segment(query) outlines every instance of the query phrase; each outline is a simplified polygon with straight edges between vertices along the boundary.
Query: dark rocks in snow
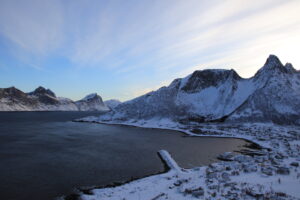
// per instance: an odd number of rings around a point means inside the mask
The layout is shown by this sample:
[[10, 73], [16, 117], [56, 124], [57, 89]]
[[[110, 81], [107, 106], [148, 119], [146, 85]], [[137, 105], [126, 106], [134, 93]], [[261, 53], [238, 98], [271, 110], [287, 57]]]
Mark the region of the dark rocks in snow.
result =
[[224, 196], [226, 198], [224, 199], [230, 200], [234, 200], [238, 199], [238, 197], [239, 195], [235, 192], [229, 190], [228, 192], [227, 190], [227, 193], [221, 196]]
[[221, 175], [222, 180], [226, 181], [226, 182], [230, 180], [230, 174], [226, 172], [223, 172]]
[[214, 172], [209, 172], [206, 174], [206, 178], [209, 179], [217, 179], [218, 177], [218, 173]]
[[246, 194], [250, 196], [255, 198], [256, 199], [261, 200], [259, 199], [263, 200], [264, 198], [264, 192], [258, 191], [257, 189], [253, 188], [247, 188], [245, 191]]
[[177, 180], [174, 184], [174, 186], [178, 186], [177, 187], [183, 184], [183, 183], [187, 183], [189, 181], [186, 179], [180, 179], [182, 180]]
[[233, 160], [238, 162], [243, 163], [252, 161], [252, 158], [250, 156], [244, 155], [236, 155]]
[[274, 169], [273, 168], [269, 166], [270, 167], [262, 167], [261, 170], [262, 173], [269, 176], [272, 176], [274, 172]]
[[233, 161], [234, 160], [234, 156], [236, 156], [232, 153], [230, 152], [226, 152], [222, 154], [221, 154], [217, 157], [219, 160], [228, 161]]
[[258, 170], [256, 165], [254, 165], [244, 164], [243, 167], [243, 171], [247, 173], [256, 172]]
[[279, 167], [276, 172], [278, 173], [276, 174], [286, 175], [290, 174], [290, 172], [289, 168], [285, 167]]
[[204, 195], [204, 189], [201, 187], [197, 188], [189, 188], [185, 189], [184, 193], [189, 194], [197, 198], [198, 198]]
[[291, 162], [290, 165], [296, 167], [300, 166], [299, 165], [299, 163], [297, 162]]

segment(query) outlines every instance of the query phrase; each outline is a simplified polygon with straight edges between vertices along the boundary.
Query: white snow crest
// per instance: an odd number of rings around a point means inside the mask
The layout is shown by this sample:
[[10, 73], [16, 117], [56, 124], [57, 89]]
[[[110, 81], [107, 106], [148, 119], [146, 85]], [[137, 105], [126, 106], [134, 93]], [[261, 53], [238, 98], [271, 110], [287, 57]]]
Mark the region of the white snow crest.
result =
[[171, 170], [177, 170], [175, 171], [180, 172], [182, 171], [181, 169], [176, 162], [166, 150], [161, 150], [158, 152], [161, 157], [165, 162]]

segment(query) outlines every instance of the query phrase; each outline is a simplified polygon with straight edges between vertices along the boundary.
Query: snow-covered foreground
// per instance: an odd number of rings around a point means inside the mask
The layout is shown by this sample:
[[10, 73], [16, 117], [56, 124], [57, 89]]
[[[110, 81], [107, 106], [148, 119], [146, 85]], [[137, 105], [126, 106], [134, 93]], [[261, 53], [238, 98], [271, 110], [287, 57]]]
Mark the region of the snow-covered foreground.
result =
[[[153, 121], [125, 122], [114, 122], [114, 124], [125, 124], [143, 127], [160, 128], [166, 128], [183, 131], [187, 134], [194, 136], [235, 137], [250, 140], [266, 148], [244, 152], [242, 155], [227, 152], [219, 156], [223, 161], [206, 166], [197, 167], [192, 169], [177, 170], [176, 167], [166, 173], [137, 180], [120, 186], [108, 188], [96, 189], [91, 190], [89, 194], [81, 194], [80, 198], [84, 200], [123, 199], [137, 200], [180, 199], [289, 199], [300, 199], [300, 127], [292, 126], [281, 126], [273, 124], [225, 124], [182, 125], [166, 120], [151, 120]], [[88, 117], [79, 121], [99, 122], [102, 123], [98, 118]], [[177, 166], [173, 162], [171, 158], [171, 165]]]

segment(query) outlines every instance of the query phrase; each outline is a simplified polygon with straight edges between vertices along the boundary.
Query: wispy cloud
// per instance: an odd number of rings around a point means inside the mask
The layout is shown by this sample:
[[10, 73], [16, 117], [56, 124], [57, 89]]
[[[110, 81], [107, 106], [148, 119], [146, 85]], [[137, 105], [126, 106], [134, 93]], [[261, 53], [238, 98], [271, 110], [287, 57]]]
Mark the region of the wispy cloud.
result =
[[39, 0], [28, 0], [24, 1], [12, 0], [2, 0], [0, 8], [0, 32], [12, 42], [17, 46], [30, 53], [39, 54], [45, 54], [49, 51], [54, 49], [58, 47], [61, 42], [63, 38], [63, 13], [60, 1], [54, 0], [49, 1]]
[[[299, 1], [206, 1], [170, 2], [157, 6], [157, 2], [141, 6], [135, 1], [129, 1], [127, 9], [120, 9], [120, 3], [111, 3], [99, 8], [99, 12], [94, 15], [93, 23], [84, 28], [91, 31], [83, 31], [81, 39], [75, 42], [70, 57], [75, 62], [81, 62], [86, 65], [90, 63], [104, 66], [117, 68], [119, 72], [126, 72], [149, 65], [166, 70], [173, 67], [179, 67], [192, 60], [196, 63], [215, 55], [216, 59], [224, 59], [217, 56], [227, 51], [231, 53], [230, 61], [244, 48], [260, 45], [257, 41], [263, 38], [270, 41], [270, 46], [265, 45], [265, 52], [273, 53], [274, 49], [269, 37], [275, 34], [288, 34], [292, 32], [299, 33], [299, 23], [300, 17], [297, 11], [300, 5]], [[287, 42], [294, 43], [290, 38]], [[295, 30], [290, 30], [292, 26]]]
[[[12, 52], [16, 57], [32, 66], [41, 66], [39, 61], [52, 54], [68, 59], [74, 67], [89, 70], [89, 67], [109, 70], [121, 77], [140, 78], [146, 74], [158, 77], [151, 83], [136, 88], [129, 86], [126, 92], [132, 96], [148, 91], [166, 83], [164, 80], [171, 80], [177, 77], [184, 76], [196, 69], [211, 68], [235, 68], [243, 77], [250, 77], [263, 64], [268, 54], [276, 54], [285, 62], [290, 60], [299, 70], [300, 64], [300, 57], [298, 56], [300, 39], [300, 0], [255, 0], [251, 1], [231, 0], [190, 0], [186, 1], [176, 0], [158, 0], [146, 1], [130, 0], [126, 1], [118, 0], [113, 1], [89, 0], [68, 1], [58, 0], [26, 0], [22, 1], [12, 0], [2, 0], [0, 8], [0, 34], [13, 44]], [[141, 77], [132, 77], [136, 74]]]

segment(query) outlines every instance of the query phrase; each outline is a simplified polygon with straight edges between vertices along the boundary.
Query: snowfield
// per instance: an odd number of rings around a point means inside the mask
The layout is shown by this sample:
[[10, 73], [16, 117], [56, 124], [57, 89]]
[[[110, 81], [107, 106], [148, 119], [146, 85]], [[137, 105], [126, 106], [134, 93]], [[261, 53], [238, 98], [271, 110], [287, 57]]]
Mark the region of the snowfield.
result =
[[[110, 121], [109, 124], [120, 124], [151, 128], [164, 128], [181, 131], [191, 136], [234, 137], [250, 140], [264, 148], [255, 149], [238, 154], [227, 152], [219, 156], [222, 161], [205, 166], [201, 166], [190, 169], [179, 170], [177, 164], [171, 163], [176, 167], [170, 168], [169, 172], [137, 180], [120, 186], [107, 188], [95, 189], [91, 189], [88, 194], [81, 193], [79, 198], [83, 200], [126, 199], [134, 200], [183, 199], [276, 199], [300, 199], [300, 169], [299, 165], [300, 161], [300, 127], [294, 126], [282, 126], [269, 123], [256, 123], [242, 124], [216, 123], [188, 125], [178, 124], [166, 119], [155, 119], [147, 121], [128, 122], [120, 121]], [[108, 123], [100, 120], [98, 117], [88, 117], [77, 120], [87, 122]], [[166, 160], [174, 161], [168, 158], [168, 153], [166, 153]]]

